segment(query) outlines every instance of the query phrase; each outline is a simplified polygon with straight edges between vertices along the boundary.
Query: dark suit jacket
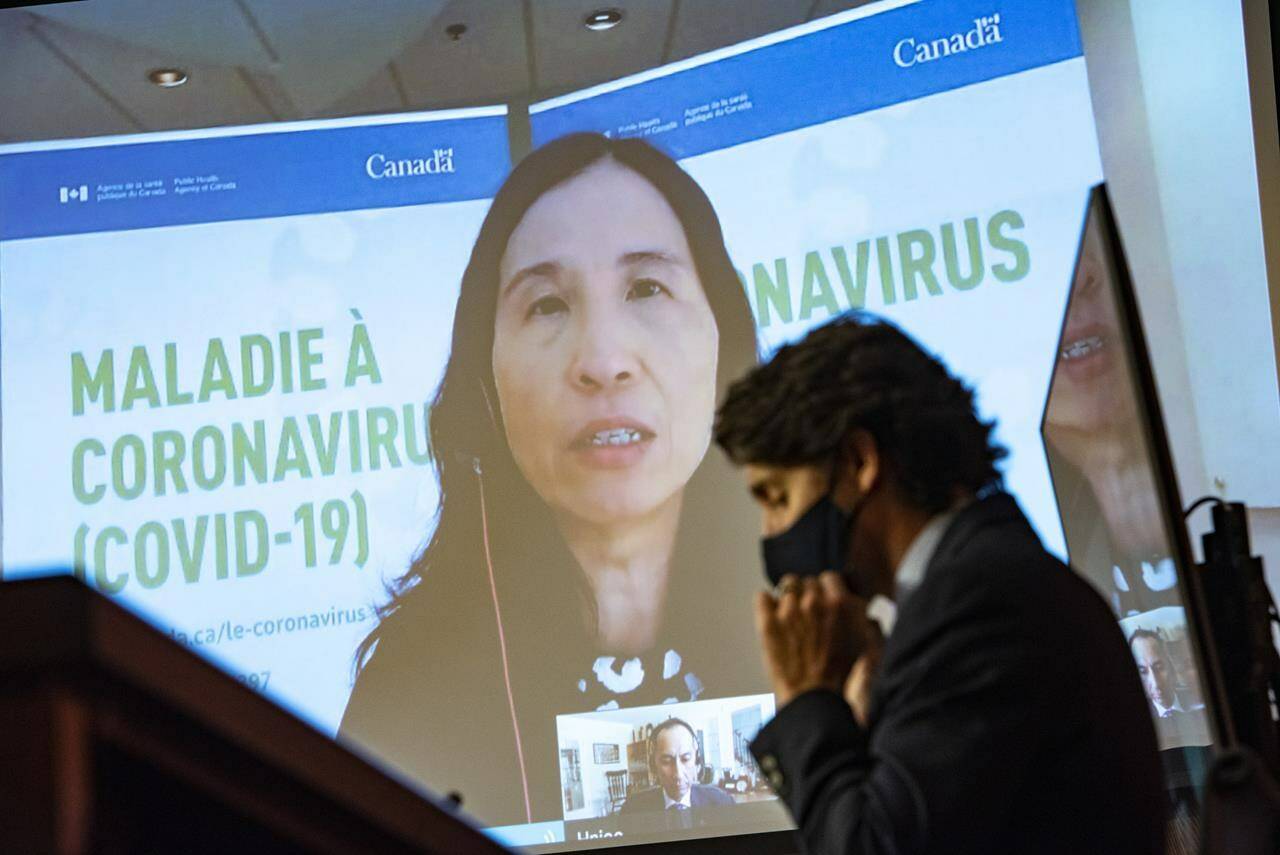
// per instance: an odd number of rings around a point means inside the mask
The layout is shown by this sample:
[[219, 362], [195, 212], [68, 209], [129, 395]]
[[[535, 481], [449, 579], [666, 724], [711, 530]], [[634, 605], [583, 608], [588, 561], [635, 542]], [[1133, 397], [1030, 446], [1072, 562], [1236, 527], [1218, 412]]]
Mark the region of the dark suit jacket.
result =
[[842, 697], [826, 690], [804, 693], [782, 708], [751, 745], [762, 770], [791, 809], [809, 853], [1118, 853], [1133, 855], [1163, 852], [1163, 793], [1154, 731], [1132, 656], [1110, 611], [1084, 580], [1045, 552], [1011, 496], [998, 494], [970, 504], [949, 526], [917, 590], [902, 604], [874, 686], [867, 730], [859, 726]]
[[[660, 812], [664, 810], [663, 790], [660, 786], [633, 793], [620, 807], [619, 812], [628, 814], [642, 812]], [[690, 803], [692, 808], [721, 805], [730, 805], [734, 803], [730, 795], [713, 786], [694, 784], [691, 791]]]

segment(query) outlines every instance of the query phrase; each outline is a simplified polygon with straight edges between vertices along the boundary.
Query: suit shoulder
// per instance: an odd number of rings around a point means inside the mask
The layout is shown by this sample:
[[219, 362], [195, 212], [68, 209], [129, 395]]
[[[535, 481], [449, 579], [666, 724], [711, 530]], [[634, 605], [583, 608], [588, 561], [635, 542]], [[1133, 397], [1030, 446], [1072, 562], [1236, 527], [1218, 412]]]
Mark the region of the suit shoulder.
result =
[[632, 793], [619, 808], [619, 812], [626, 813], [643, 812], [661, 810], [663, 805], [660, 794], [660, 788], [654, 787]]
[[694, 784], [694, 790], [700, 794], [700, 799], [704, 804], [711, 805], [728, 805], [733, 804], [733, 800], [731, 796], [718, 788], [710, 785]]
[[978, 600], [988, 599], [1012, 607], [1020, 605], [1038, 608], [1051, 601], [1060, 607], [1095, 600], [1097, 605], [1104, 605], [1086, 582], [1067, 565], [1046, 550], [1028, 523], [1020, 519], [978, 529], [963, 541], [935, 556], [926, 575], [925, 584], [941, 599], [960, 597]]

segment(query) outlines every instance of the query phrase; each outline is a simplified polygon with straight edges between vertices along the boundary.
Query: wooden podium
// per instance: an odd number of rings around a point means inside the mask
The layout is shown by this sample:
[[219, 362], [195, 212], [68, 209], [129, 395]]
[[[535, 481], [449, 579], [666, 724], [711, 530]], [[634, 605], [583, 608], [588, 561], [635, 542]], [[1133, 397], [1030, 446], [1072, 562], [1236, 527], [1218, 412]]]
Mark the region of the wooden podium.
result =
[[0, 850], [17, 853], [423, 853], [459, 855], [507, 852], [450, 811], [447, 801], [436, 804], [407, 788], [70, 576], [0, 583]]

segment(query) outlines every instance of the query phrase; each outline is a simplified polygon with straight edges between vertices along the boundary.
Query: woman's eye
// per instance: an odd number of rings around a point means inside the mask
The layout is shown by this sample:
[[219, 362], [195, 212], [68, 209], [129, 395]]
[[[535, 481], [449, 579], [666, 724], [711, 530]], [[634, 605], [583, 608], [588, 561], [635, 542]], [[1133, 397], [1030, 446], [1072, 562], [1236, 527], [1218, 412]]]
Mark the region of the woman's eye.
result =
[[553, 296], [546, 296], [535, 301], [529, 308], [527, 315], [528, 317], [553, 315], [568, 309], [567, 305], [563, 299]]
[[651, 279], [640, 279], [632, 284], [627, 293], [627, 300], [640, 300], [658, 296], [669, 291], [658, 281]]

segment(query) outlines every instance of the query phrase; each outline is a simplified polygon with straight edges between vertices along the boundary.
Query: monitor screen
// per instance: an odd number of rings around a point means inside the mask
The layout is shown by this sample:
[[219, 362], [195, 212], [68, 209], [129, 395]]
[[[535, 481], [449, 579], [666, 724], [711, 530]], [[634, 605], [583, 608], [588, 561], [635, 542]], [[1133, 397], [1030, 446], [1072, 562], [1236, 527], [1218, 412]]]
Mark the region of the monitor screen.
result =
[[1173, 808], [1169, 840], [1174, 852], [1198, 852], [1199, 797], [1212, 736], [1212, 705], [1189, 600], [1195, 594], [1187, 589], [1189, 561], [1179, 499], [1128, 276], [1103, 191], [1097, 191], [1089, 202], [1044, 416], [1043, 433], [1071, 565], [1095, 586], [1112, 608], [1129, 643], [1157, 731]]
[[[658, 188], [622, 168], [584, 168], [544, 192], [496, 246], [476, 244], [482, 224], [516, 160], [507, 107], [0, 147], [0, 451], [5, 579], [66, 567], [286, 707], [417, 787], [461, 795], [463, 810], [506, 843], [550, 851], [787, 829], [790, 823], [745, 748], [774, 710], [750, 621], [750, 595], [762, 585], [757, 515], [738, 476], [708, 442], [716, 395], [755, 360], [847, 309], [869, 309], [898, 323], [968, 380], [1010, 454], [1003, 473], [1050, 550], [1067, 553], [1039, 426], [1078, 242], [1080, 204], [1102, 176], [1081, 46], [1071, 0], [889, 0], [528, 108], [535, 146], [578, 131], [645, 138], [700, 184], [719, 216], [730, 259], [715, 282], [680, 258], [701, 249], [706, 235], [685, 229]], [[662, 810], [673, 797], [692, 809], [674, 824]]]

